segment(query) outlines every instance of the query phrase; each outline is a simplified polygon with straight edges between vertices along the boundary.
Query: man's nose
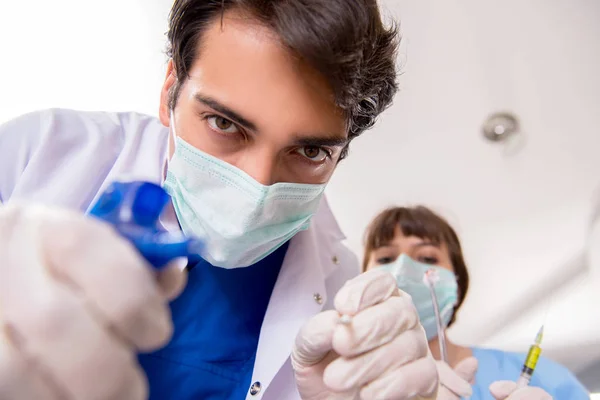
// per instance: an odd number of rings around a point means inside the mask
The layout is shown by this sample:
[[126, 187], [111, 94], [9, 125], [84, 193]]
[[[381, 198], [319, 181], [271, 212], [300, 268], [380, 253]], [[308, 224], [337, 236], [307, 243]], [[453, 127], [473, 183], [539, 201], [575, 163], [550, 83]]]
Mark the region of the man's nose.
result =
[[247, 149], [244, 153], [243, 157], [239, 158], [237, 163], [237, 167], [245, 172], [258, 182], [266, 186], [271, 185], [277, 182], [276, 178], [277, 174], [277, 156], [274, 151], [264, 148], [257, 147], [252, 149]]

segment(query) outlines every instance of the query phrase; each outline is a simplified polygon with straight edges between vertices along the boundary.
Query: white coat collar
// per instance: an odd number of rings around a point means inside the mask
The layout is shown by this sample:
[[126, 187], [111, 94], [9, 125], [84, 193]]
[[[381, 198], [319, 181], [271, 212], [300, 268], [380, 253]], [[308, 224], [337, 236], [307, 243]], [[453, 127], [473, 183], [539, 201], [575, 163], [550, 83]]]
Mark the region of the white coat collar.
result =
[[267, 387], [289, 356], [296, 336], [306, 321], [322, 310], [323, 306], [327, 301], [326, 278], [339, 266], [335, 258], [335, 250], [345, 238], [330, 209], [327, 201], [324, 197], [309, 229], [299, 233], [291, 240], [279, 276], [272, 293], [262, 325], [254, 371], [253, 381], [259, 381], [263, 387]]
[[340, 265], [334, 250], [346, 237], [342, 231], [329, 205], [326, 197], [324, 195], [319, 208], [313, 219], [313, 225], [311, 228], [316, 236], [318, 245], [315, 250], [319, 253], [320, 265], [324, 278], [326, 278]]

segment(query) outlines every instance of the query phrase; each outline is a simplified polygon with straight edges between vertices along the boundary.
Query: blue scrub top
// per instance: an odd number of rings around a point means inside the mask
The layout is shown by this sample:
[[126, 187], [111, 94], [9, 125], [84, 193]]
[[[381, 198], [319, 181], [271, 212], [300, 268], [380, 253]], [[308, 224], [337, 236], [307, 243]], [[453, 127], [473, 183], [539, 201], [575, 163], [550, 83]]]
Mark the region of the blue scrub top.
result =
[[203, 260], [189, 270], [187, 286], [181, 296], [170, 304], [175, 329], [171, 342], [164, 348], [153, 353], [139, 355], [139, 360], [148, 377], [150, 389], [150, 400], [243, 399], [249, 391], [260, 332], [265, 313], [288, 247], [287, 243], [262, 261], [250, 267], [233, 269], [217, 268]]
[[[473, 348], [473, 356], [478, 359], [479, 365], [474, 384], [472, 400], [495, 400], [489, 391], [489, 387], [494, 381], [505, 380], [516, 381], [520, 374], [526, 354], [513, 353], [489, 349]], [[570, 371], [561, 365], [541, 356], [538, 362], [529, 386], [541, 387], [552, 396], [554, 400], [590, 400], [589, 394], [584, 387]]]

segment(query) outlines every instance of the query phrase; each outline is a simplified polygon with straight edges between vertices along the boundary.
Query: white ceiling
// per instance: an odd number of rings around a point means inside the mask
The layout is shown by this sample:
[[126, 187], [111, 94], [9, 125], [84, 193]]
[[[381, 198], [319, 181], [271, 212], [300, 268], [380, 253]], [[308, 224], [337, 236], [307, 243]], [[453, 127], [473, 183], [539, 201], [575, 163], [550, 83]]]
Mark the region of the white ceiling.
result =
[[[392, 0], [385, 2], [386, 14], [400, 18], [404, 39], [400, 56], [402, 66], [401, 93], [377, 127], [352, 144], [350, 157], [341, 164], [328, 190], [329, 198], [350, 245], [360, 255], [362, 232], [371, 218], [386, 205], [424, 203], [443, 213], [456, 226], [462, 238], [472, 277], [471, 291], [451, 336], [460, 342], [523, 349], [530, 342], [546, 312], [548, 298], [554, 299], [548, 313], [546, 350], [576, 369], [600, 355], [598, 317], [599, 279], [587, 273], [584, 253], [593, 195], [600, 186], [600, 45], [600, 2], [593, 0], [460, 0]], [[109, 0], [100, 3], [74, 0], [36, 1], [36, 14], [29, 13], [33, 2], [1, 2], [0, 7], [0, 37], [20, 40], [1, 40], [3, 94], [0, 98], [0, 122], [33, 109], [58, 106], [81, 109], [134, 110], [155, 114], [163, 75], [166, 20], [171, 1]], [[488, 113], [509, 109], [521, 119], [523, 134], [512, 150], [484, 141], [479, 130]]]
[[[549, 297], [556, 305], [549, 307], [546, 334], [546, 350], [575, 368], [600, 355], [600, 338], [598, 281], [571, 285], [586, 278], [586, 265], [582, 259], [594, 193], [600, 186], [600, 44], [600, 1], [483, 1], [479, 0], [433, 1], [387, 1], [388, 12], [400, 17], [404, 39], [400, 56], [402, 63], [401, 92], [378, 126], [353, 143], [350, 157], [341, 165], [329, 188], [329, 199], [352, 248], [361, 253], [362, 235], [369, 220], [385, 206], [424, 203], [443, 213], [454, 224], [462, 238], [472, 279], [470, 293], [451, 336], [460, 342], [523, 350], [530, 343], [545, 316]], [[489, 113], [510, 110], [521, 119], [522, 135], [517, 146], [486, 142], [481, 135], [481, 125]], [[595, 342], [594, 353], [583, 346]]]

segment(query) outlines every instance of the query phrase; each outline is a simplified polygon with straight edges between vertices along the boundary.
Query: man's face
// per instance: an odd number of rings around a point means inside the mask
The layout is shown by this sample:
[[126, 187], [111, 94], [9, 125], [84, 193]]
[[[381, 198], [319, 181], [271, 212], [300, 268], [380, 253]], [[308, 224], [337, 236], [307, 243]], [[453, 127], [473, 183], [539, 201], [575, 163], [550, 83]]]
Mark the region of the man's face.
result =
[[[311, 68], [295, 59], [293, 55], [279, 43], [275, 34], [255, 21], [234, 13], [225, 13], [222, 26], [220, 17], [209, 27], [202, 37], [198, 56], [190, 71], [190, 78], [183, 84], [174, 112], [176, 130], [179, 137], [199, 149], [241, 169], [265, 186], [279, 182], [310, 183], [325, 183], [330, 179], [347, 139], [344, 117], [333, 101], [333, 94], [324, 79]], [[170, 125], [168, 92], [176, 81], [172, 63], [170, 63], [161, 96], [160, 118], [165, 127]]]

